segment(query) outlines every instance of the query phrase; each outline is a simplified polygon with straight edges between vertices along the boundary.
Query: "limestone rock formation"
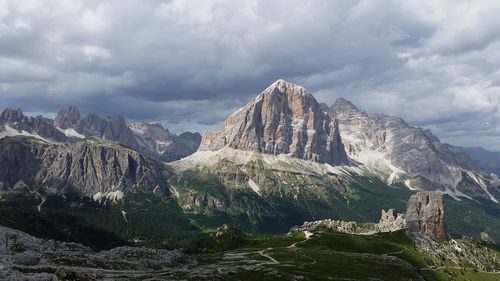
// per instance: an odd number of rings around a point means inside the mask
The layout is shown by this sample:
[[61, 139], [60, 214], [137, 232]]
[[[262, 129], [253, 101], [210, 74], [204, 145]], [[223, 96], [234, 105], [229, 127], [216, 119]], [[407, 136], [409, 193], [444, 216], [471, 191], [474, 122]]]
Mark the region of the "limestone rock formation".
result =
[[352, 221], [345, 221], [339, 220], [326, 219], [322, 220], [312, 221], [307, 221], [299, 226], [295, 226], [291, 228], [287, 235], [292, 235], [297, 232], [302, 232], [306, 231], [312, 233], [318, 233], [327, 230], [344, 233], [355, 234], [367, 235], [371, 235], [379, 232], [373, 223], [360, 223]]
[[63, 129], [71, 128], [77, 124], [80, 120], [81, 119], [81, 115], [78, 109], [74, 106], [70, 106], [66, 108], [58, 112], [58, 113], [54, 120], [54, 126]]
[[242, 108], [226, 119], [217, 133], [206, 133], [200, 146], [200, 150], [218, 150], [226, 146], [235, 149], [260, 152], [273, 155], [286, 154], [296, 158], [331, 164], [347, 164], [348, 160], [340, 136], [337, 122], [324, 112], [313, 96], [300, 86], [279, 79], [271, 85], [246, 106]]
[[465, 194], [472, 197], [478, 197], [490, 200], [497, 201], [491, 188], [485, 187], [486, 183], [485, 177], [478, 174], [473, 160], [459, 149], [450, 145], [443, 143], [429, 130], [412, 127], [401, 118], [379, 114], [371, 116], [359, 109], [349, 101], [342, 98], [336, 100], [333, 106], [329, 108], [324, 106], [324, 110], [328, 111], [339, 123], [340, 133], [348, 155], [352, 159], [374, 170], [382, 171], [388, 183], [392, 184], [396, 181], [403, 181], [409, 188], [433, 191], [438, 190], [445, 191], [449, 194], [456, 196], [461, 196]]
[[445, 221], [445, 215], [443, 199], [443, 194], [435, 192], [419, 192], [411, 196], [407, 204], [406, 217], [406, 225], [409, 232], [423, 234], [437, 241], [442, 241], [447, 240], [448, 236]]
[[185, 132], [179, 135], [170, 132], [158, 124], [138, 123], [128, 125], [124, 116], [116, 115], [112, 117], [104, 117], [93, 113], [82, 116], [79, 110], [74, 105], [60, 110], [54, 120], [40, 116], [34, 117], [28, 117], [19, 109], [5, 109], [0, 115], [0, 139], [6, 136], [25, 135], [32, 136], [50, 142], [57, 142], [72, 143], [81, 139], [93, 137], [117, 142], [160, 161], [169, 162], [188, 156], [197, 150], [201, 141], [201, 135], [197, 133]]
[[137, 152], [114, 143], [102, 141], [97, 139], [91, 139], [69, 144], [50, 144], [33, 138], [16, 136], [0, 139], [0, 180], [6, 189], [13, 188], [20, 184], [34, 191], [54, 190], [62, 193], [71, 191], [90, 196], [106, 197], [114, 200], [121, 198], [125, 192], [134, 189], [152, 190], [157, 186], [168, 191], [164, 177], [165, 170], [162, 165], [151, 159], [145, 157]]
[[403, 229], [406, 227], [405, 215], [403, 214], [398, 214], [395, 209], [389, 209], [388, 211], [382, 210], [381, 213], [381, 218], [379, 222], [376, 226], [377, 230], [380, 232], [391, 232]]
[[87, 137], [92, 136], [109, 140], [120, 142], [120, 143], [133, 148], [137, 147], [138, 145], [131, 131], [126, 122], [124, 117], [120, 115], [116, 115], [110, 118], [106, 118], [95, 114], [88, 114], [87, 116], [83, 117], [77, 125], [77, 130]]
[[197, 150], [201, 141], [201, 135], [198, 133], [184, 132], [179, 135], [174, 134], [160, 124], [134, 123], [129, 125], [130, 128], [138, 145], [138, 150], [147, 155], [165, 162], [170, 162], [190, 155]]
[[53, 126], [53, 120], [45, 118], [40, 115], [35, 117], [29, 117], [25, 115], [21, 109], [14, 109], [6, 108], [0, 115], [0, 134], [1, 136], [3, 131], [5, 135], [13, 135], [18, 134], [29, 135], [33, 135], [50, 140], [57, 141], [64, 141], [67, 137], [62, 133]]

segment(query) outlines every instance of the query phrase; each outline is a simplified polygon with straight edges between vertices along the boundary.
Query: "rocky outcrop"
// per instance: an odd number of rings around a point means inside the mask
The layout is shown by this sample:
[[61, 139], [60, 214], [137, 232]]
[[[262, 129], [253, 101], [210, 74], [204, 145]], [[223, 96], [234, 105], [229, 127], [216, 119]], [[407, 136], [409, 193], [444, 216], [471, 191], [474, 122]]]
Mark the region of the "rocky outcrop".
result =
[[218, 132], [205, 134], [200, 145], [200, 150], [218, 150], [226, 146], [235, 149], [253, 151], [274, 155], [285, 154], [301, 159], [332, 164], [347, 164], [348, 160], [340, 136], [337, 122], [324, 112], [313, 96], [300, 86], [282, 80], [278, 80], [270, 86], [252, 101], [225, 120]]
[[345, 99], [339, 98], [331, 108], [324, 107], [339, 123], [340, 132], [349, 157], [373, 170], [381, 171], [388, 183], [392, 184], [397, 181], [402, 181], [411, 189], [447, 191], [448, 194], [459, 196], [465, 194], [472, 197], [478, 197], [495, 201], [494, 194], [482, 186], [486, 184], [485, 178], [477, 174], [474, 162], [470, 157], [455, 147], [443, 143], [428, 130], [412, 127], [401, 118], [379, 114], [370, 116]]
[[297, 232], [303, 231], [307, 231], [312, 233], [316, 233], [328, 230], [345, 233], [353, 234], [370, 235], [378, 233], [392, 232], [404, 229], [406, 228], [405, 215], [403, 214], [398, 214], [395, 209], [389, 209], [388, 211], [382, 210], [382, 215], [379, 223], [362, 223], [351, 221], [347, 221], [327, 219], [308, 222], [304, 222], [302, 226], [296, 226], [292, 227], [288, 234], [290, 235]]
[[198, 133], [185, 132], [178, 136], [172, 133], [159, 124], [140, 123], [128, 124], [123, 116], [117, 115], [109, 118], [94, 114], [88, 114], [82, 118], [76, 107], [71, 106], [60, 111], [54, 121], [57, 126], [63, 129], [72, 128], [77, 132], [87, 137], [95, 137], [115, 141], [134, 149], [148, 156], [164, 162], [170, 162], [188, 156], [196, 151], [201, 141], [201, 135]]
[[346, 233], [370, 235], [375, 233], [392, 232], [404, 229], [413, 234], [427, 236], [437, 241], [445, 241], [448, 237], [445, 222], [443, 194], [435, 192], [420, 192], [411, 196], [407, 204], [406, 214], [398, 214], [395, 209], [381, 210], [381, 218], [378, 224], [370, 223], [361, 223], [350, 221], [339, 221], [330, 219], [307, 222], [300, 226], [295, 226], [290, 230], [290, 234], [301, 231], [308, 231], [314, 233], [320, 232], [326, 230], [331, 230]]
[[97, 253], [89, 248], [79, 244], [40, 239], [19, 231], [0, 226], [0, 280], [110, 280], [115, 279], [112, 272], [117, 272], [121, 270], [128, 270], [141, 271], [145, 274], [158, 270], [165, 270], [187, 261], [183, 254], [178, 250], [171, 251], [138, 247], [121, 247]]
[[379, 222], [376, 226], [376, 229], [380, 232], [391, 232], [403, 229], [406, 227], [405, 215], [403, 214], [398, 214], [395, 209], [390, 209], [387, 211], [385, 211], [384, 208], [381, 212], [381, 218]]
[[420, 192], [411, 196], [407, 204], [406, 217], [406, 227], [410, 233], [416, 233], [425, 235], [437, 241], [444, 241], [448, 238], [445, 220], [445, 213], [444, 209], [443, 196], [441, 193], [433, 192]]
[[69, 191], [78, 192], [92, 197], [98, 193], [102, 196], [112, 195], [113, 199], [120, 198], [125, 192], [135, 189], [153, 190], [157, 185], [164, 190], [168, 190], [164, 176], [165, 170], [163, 166], [155, 161], [145, 157], [137, 152], [114, 143], [95, 139], [89, 139], [75, 143], [67, 144], [50, 144], [33, 138], [17, 136], [0, 139], [0, 180], [6, 189], [13, 188], [21, 182], [31, 190], [43, 192], [47, 190], [55, 190], [62, 193]]
[[427, 256], [427, 262], [434, 267], [450, 267], [451, 263], [456, 266], [460, 266], [469, 268], [473, 268], [478, 271], [493, 272], [498, 272], [500, 269], [500, 262], [496, 255], [496, 251], [493, 251], [490, 247], [492, 246], [471, 237], [463, 237], [459, 239], [453, 239], [442, 242], [437, 242], [425, 235], [415, 235], [413, 238], [416, 249]]
[[295, 226], [291, 228], [287, 235], [292, 235], [297, 232], [303, 232], [318, 233], [327, 230], [338, 232], [353, 234], [371, 235], [377, 233], [377, 229], [375, 228], [375, 224], [371, 223], [360, 223], [352, 221], [344, 221], [340, 220], [324, 219], [325, 220], [309, 221], [311, 222], [306, 221], [300, 226]]

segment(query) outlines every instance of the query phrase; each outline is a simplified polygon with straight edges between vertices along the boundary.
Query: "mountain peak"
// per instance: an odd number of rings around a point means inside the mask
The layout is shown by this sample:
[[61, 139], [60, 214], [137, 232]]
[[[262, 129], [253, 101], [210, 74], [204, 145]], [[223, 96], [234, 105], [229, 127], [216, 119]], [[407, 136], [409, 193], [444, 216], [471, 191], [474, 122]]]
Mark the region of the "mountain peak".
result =
[[297, 84], [292, 83], [282, 79], [278, 79], [264, 90], [262, 94], [271, 93], [275, 93], [277, 92], [283, 94], [290, 94], [309, 95], [308, 91], [303, 87]]
[[17, 121], [25, 117], [25, 116], [22, 110], [18, 108], [19, 109], [6, 108], [1, 114], [1, 118], [5, 120], [16, 121]]
[[365, 115], [367, 114], [356, 107], [351, 101], [350, 101], [342, 97], [337, 99], [330, 109], [330, 112], [334, 114], [334, 116], [355, 116], [360, 114]]
[[235, 149], [250, 151], [257, 151], [262, 153], [275, 155], [284, 154], [301, 159], [332, 164], [344, 164], [348, 162], [338, 131], [337, 124], [326, 114], [313, 96], [300, 86], [281, 79], [271, 85], [247, 105], [230, 116], [222, 125], [218, 132], [205, 134], [200, 149], [205, 150], [218, 150], [226, 146]]
[[55, 119], [54, 120], [54, 125], [57, 127], [64, 129], [74, 126], [81, 119], [81, 115], [79, 110], [77, 107], [73, 106], [69, 106], [59, 111]]
[[339, 107], [349, 108], [354, 109], [359, 111], [359, 109], [350, 101], [342, 97], [338, 98], [338, 100], [337, 98], [332, 107], [334, 108]]

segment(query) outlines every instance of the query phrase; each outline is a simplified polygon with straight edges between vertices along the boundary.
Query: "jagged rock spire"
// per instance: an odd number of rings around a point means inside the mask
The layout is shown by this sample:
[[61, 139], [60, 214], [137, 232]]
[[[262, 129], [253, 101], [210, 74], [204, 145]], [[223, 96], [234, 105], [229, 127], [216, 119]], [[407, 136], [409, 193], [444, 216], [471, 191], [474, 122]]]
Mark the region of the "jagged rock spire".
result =
[[81, 119], [81, 115], [80, 112], [77, 107], [73, 106], [68, 106], [70, 107], [65, 108], [58, 112], [58, 113], [54, 120], [54, 125], [57, 127], [64, 129], [72, 127]]
[[428, 236], [437, 241], [442, 241], [447, 240], [448, 236], [445, 221], [445, 215], [443, 199], [443, 194], [436, 192], [419, 192], [411, 196], [407, 204], [406, 217], [406, 224], [409, 231], [413, 233], [419, 233]]

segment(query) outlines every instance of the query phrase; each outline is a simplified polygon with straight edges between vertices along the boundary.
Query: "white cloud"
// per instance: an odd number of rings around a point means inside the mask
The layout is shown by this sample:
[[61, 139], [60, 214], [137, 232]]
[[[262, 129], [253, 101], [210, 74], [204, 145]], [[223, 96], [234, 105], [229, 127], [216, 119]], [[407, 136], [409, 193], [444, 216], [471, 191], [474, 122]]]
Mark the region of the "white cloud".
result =
[[6, 0], [0, 0], [0, 19], [8, 15], [9, 11], [9, 9], [8, 2]]
[[109, 50], [102, 48], [98, 46], [84, 46], [82, 49], [83, 54], [86, 56], [89, 61], [93, 61], [97, 59], [108, 59], [111, 57], [111, 53]]

